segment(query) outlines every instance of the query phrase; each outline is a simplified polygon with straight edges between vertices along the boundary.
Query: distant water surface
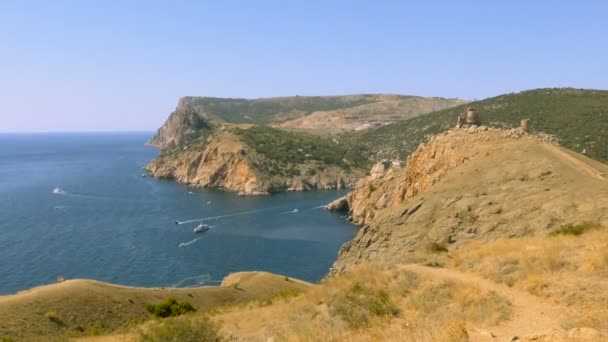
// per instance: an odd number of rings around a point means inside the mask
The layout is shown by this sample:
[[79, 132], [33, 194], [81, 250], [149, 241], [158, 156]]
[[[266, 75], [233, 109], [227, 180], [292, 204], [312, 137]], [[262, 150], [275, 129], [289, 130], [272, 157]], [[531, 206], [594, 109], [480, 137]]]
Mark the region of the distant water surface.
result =
[[[56, 281], [58, 276], [69, 278], [89, 278], [128, 285], [145, 286], [197, 285], [206, 280], [221, 280], [227, 273], [249, 270], [270, 271], [315, 282], [324, 276], [335, 259], [340, 246], [354, 236], [355, 228], [339, 216], [326, 212], [321, 206], [345, 193], [338, 191], [329, 191], [279, 194], [268, 197], [239, 197], [232, 193], [190, 188], [172, 181], [164, 181], [141, 176], [143, 167], [157, 155], [157, 150], [142, 146], [151, 134], [127, 133], [121, 134], [0, 134], [0, 280], [0, 295]], [[205, 234], [192, 233], [198, 222], [176, 225], [175, 220], [203, 219], [213, 228]], [[52, 193], [57, 186], [62, 192]]]

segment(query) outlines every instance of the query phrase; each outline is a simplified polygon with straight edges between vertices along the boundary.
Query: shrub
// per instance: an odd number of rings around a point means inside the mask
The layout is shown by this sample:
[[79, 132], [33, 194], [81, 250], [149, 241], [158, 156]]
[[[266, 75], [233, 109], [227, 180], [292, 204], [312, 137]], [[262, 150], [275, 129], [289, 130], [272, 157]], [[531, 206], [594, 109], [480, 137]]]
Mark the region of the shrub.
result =
[[592, 230], [596, 230], [602, 227], [597, 223], [589, 222], [584, 222], [579, 224], [573, 225], [575, 224], [569, 224], [563, 225], [559, 228], [553, 231], [549, 234], [550, 236], [565, 235], [572, 235], [577, 236], [581, 235], [586, 232]]
[[368, 190], [370, 193], [375, 191], [376, 190], [376, 186], [372, 184], [369, 184], [368, 186]]
[[14, 342], [14, 339], [8, 336], [0, 336], [0, 342]]
[[158, 304], [146, 304], [146, 310], [151, 313], [156, 317], [166, 318], [167, 317], [173, 317], [196, 311], [194, 307], [190, 303], [186, 301], [182, 301], [178, 302], [175, 298], [168, 297], [162, 302]]
[[206, 317], [196, 319], [172, 318], [161, 321], [146, 327], [145, 331], [140, 332], [139, 340], [143, 342], [193, 342], [214, 342], [219, 340], [217, 327]]
[[401, 311], [397, 305], [393, 303], [387, 291], [370, 289], [364, 287], [358, 283], [355, 283], [344, 296], [337, 297], [331, 305], [331, 312], [340, 318], [349, 325], [354, 328], [360, 328], [368, 325], [370, 316], [384, 316], [388, 317], [399, 316]]
[[45, 313], [45, 317], [50, 320], [53, 321], [57, 320], [58, 319], [57, 315], [55, 311], [48, 311]]
[[430, 252], [437, 253], [443, 253], [448, 252], [448, 250], [444, 243], [433, 242], [429, 244], [428, 249]]
[[104, 327], [103, 323], [97, 322], [94, 324], [86, 327], [84, 330], [85, 335], [92, 336], [96, 336], [104, 334], [106, 331], [105, 327]]
[[377, 316], [398, 316], [400, 313], [400, 309], [391, 301], [390, 296], [386, 292], [381, 290], [369, 299], [368, 306], [370, 313]]

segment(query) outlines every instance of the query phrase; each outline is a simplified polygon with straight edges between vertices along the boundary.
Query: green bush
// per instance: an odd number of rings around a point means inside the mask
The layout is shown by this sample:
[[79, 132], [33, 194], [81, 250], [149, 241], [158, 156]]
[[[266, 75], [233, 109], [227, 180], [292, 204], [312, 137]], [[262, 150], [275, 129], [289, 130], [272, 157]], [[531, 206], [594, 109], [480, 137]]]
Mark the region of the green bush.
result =
[[190, 303], [186, 301], [182, 301], [178, 302], [175, 298], [169, 297], [162, 302], [158, 304], [146, 304], [146, 310], [151, 313], [156, 317], [166, 318], [167, 317], [173, 317], [196, 311], [194, 307]]
[[217, 327], [206, 317], [196, 319], [176, 318], [170, 318], [150, 325], [140, 332], [139, 340], [143, 342], [215, 342], [220, 340], [217, 331]]
[[14, 339], [8, 336], [0, 336], [0, 342], [14, 342]]
[[559, 228], [553, 231], [549, 234], [550, 236], [565, 235], [572, 235], [577, 236], [581, 235], [586, 232], [592, 230], [596, 230], [602, 227], [597, 223], [591, 222], [584, 222], [579, 224], [569, 224], [563, 225]]
[[59, 322], [60, 321], [58, 316], [57, 315], [55, 311], [48, 311], [44, 313], [45, 317], [51, 321], [55, 322]]
[[379, 316], [392, 317], [399, 316], [401, 311], [399, 307], [393, 303], [389, 294], [383, 290], [375, 290], [364, 287], [357, 282], [351, 287], [349, 292], [342, 296], [337, 296], [330, 306], [331, 313], [339, 317], [350, 326], [354, 328], [360, 328], [368, 325], [370, 316]]
[[398, 316], [400, 313], [400, 309], [393, 303], [391, 301], [389, 294], [381, 290], [373, 295], [369, 300], [368, 305], [369, 310], [373, 315], [378, 316]]

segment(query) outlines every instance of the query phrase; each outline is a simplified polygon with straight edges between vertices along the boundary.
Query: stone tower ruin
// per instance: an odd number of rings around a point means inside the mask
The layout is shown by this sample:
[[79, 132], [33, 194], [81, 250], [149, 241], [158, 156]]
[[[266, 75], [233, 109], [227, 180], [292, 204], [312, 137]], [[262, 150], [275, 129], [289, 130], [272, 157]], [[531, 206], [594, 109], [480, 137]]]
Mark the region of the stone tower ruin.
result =
[[463, 128], [479, 126], [481, 123], [478, 115], [475, 108], [467, 106], [463, 114], [459, 115], [457, 119], [457, 123], [456, 127], [459, 128]]

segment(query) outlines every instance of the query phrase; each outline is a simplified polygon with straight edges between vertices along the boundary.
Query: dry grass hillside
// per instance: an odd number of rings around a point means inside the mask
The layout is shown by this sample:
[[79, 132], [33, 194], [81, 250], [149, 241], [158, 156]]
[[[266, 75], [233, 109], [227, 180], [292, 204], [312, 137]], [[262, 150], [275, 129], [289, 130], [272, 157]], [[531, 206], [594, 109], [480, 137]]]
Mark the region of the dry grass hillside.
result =
[[369, 177], [359, 182], [356, 189], [343, 200], [353, 220], [364, 226], [352, 241], [343, 246], [334, 271], [340, 271], [359, 262], [400, 259], [435, 244], [453, 248], [474, 241], [493, 241], [497, 239], [533, 236], [545, 236], [564, 225], [587, 222], [608, 226], [608, 166], [564, 149], [541, 137], [516, 130], [474, 128], [453, 130], [435, 137], [419, 147], [409, 158], [405, 167], [376, 165]]
[[329, 133], [333, 134], [353, 130], [363, 130], [405, 120], [424, 114], [464, 104], [466, 101], [457, 99], [429, 98], [410, 96], [388, 95], [378, 95], [373, 102], [365, 103], [357, 106], [337, 109], [316, 111], [301, 117], [280, 123], [274, 124], [274, 126], [282, 128], [308, 131], [318, 133]]
[[121, 286], [89, 280], [76, 279], [39, 287], [12, 295], [0, 297], [0, 339], [9, 337], [15, 341], [45, 341], [87, 335], [98, 335], [132, 327], [152, 317], [146, 310], [146, 304], [160, 302], [170, 296], [179, 301], [188, 301], [197, 311], [204, 311], [210, 308], [252, 300], [267, 300], [282, 292], [288, 291], [300, 291], [307, 288], [310, 284], [263, 272], [244, 272], [228, 276], [221, 286], [183, 289], [171, 288], [140, 288]]

